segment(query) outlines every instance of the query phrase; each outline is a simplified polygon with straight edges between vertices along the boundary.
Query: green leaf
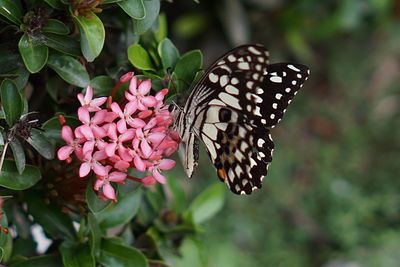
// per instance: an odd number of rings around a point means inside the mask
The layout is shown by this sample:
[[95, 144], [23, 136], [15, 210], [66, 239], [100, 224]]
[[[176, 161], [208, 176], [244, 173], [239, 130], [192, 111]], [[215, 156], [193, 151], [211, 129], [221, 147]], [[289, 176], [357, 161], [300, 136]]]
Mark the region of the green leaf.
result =
[[106, 267], [145, 267], [149, 266], [146, 257], [140, 251], [133, 247], [129, 247], [124, 245], [118, 244], [108, 239], [103, 239], [101, 246], [101, 252], [100, 256], [98, 260], [100, 263]]
[[[69, 36], [59, 35], [50, 33], [46, 33], [44, 34], [43, 35], [45, 44], [49, 47], [54, 49], [62, 53], [68, 54], [74, 56], [80, 56], [80, 50], [79, 43], [74, 39]], [[51, 53], [50, 56], [51, 58]]]
[[24, 190], [31, 187], [37, 183], [41, 178], [41, 174], [38, 168], [30, 165], [26, 165], [23, 173], [19, 174], [14, 162], [10, 160], [5, 160], [3, 164], [2, 169], [0, 175], [0, 186], [15, 190]]
[[45, 65], [47, 61], [48, 55], [48, 47], [44, 45], [29, 39], [28, 35], [25, 33], [21, 38], [18, 44], [18, 47], [23, 60], [26, 67], [31, 73], [36, 73], [40, 71]]
[[27, 203], [29, 212], [33, 217], [35, 222], [41, 225], [44, 229], [52, 238], [57, 239], [68, 239], [72, 241], [76, 239], [76, 234], [72, 222], [70, 218], [67, 214], [63, 213], [60, 208], [52, 204], [47, 204], [40, 198], [29, 194]]
[[53, 159], [54, 158], [55, 150], [54, 146], [42, 132], [36, 129], [32, 129], [31, 131], [31, 135], [27, 140], [28, 143], [41, 155], [45, 158], [49, 160]]
[[52, 7], [56, 9], [63, 9], [63, 5], [61, 1], [59, 0], [45, 0], [45, 2], [49, 4]]
[[143, 70], [151, 70], [155, 71], [155, 67], [154, 67], [152, 62], [151, 61], [150, 56], [146, 50], [139, 44], [133, 44], [135, 45], [131, 45], [128, 49], [128, 58], [131, 63], [137, 68]]
[[179, 59], [179, 52], [172, 42], [167, 38], [166, 37], [158, 46], [158, 54], [160, 55], [164, 70], [166, 70], [170, 68], [174, 69], [176, 64]]
[[65, 267], [95, 267], [95, 260], [90, 251], [88, 244], [75, 244], [69, 241], [64, 241], [61, 245], [59, 249], [61, 254], [62, 260]]
[[101, 239], [102, 235], [101, 230], [93, 213], [89, 213], [88, 216], [89, 237], [89, 242], [91, 250], [90, 253], [96, 258], [98, 258], [100, 254], [101, 243]]
[[100, 53], [102, 51], [105, 39], [105, 31], [104, 26], [101, 20], [92, 12], [90, 12], [87, 17], [79, 16], [73, 16], [73, 18], [78, 27], [80, 31], [81, 49], [84, 56], [88, 62], [92, 62]]
[[19, 174], [22, 174], [25, 168], [26, 160], [24, 151], [22, 146], [18, 139], [15, 139], [10, 142], [10, 146], [12, 150], [13, 154], [17, 169]]
[[19, 25], [23, 22], [21, 20], [22, 16], [22, 12], [19, 7], [15, 0], [0, 0], [0, 15], [2, 15], [12, 22], [17, 25]]
[[90, 79], [88, 74], [86, 70], [77, 60], [70, 56], [66, 55], [61, 55], [57, 54], [55, 55], [51, 54], [48, 61], [48, 66], [54, 70], [62, 79], [71, 84], [81, 87], [86, 87], [89, 83]]
[[175, 67], [174, 74], [178, 77], [177, 83], [180, 90], [189, 88], [190, 85], [195, 77], [197, 72], [202, 69], [203, 60], [202, 53], [198, 50], [193, 50], [183, 55], [177, 63]]
[[173, 199], [172, 205], [172, 209], [178, 213], [179, 213], [183, 212], [186, 207], [187, 202], [183, 188], [181, 184], [179, 182], [181, 181], [178, 179], [174, 179], [174, 177], [169, 177], [169, 179], [167, 179], [168, 186], [170, 189], [172, 193]]
[[188, 209], [186, 216], [191, 213], [192, 218], [195, 223], [199, 224], [209, 219], [217, 213], [223, 206], [225, 198], [225, 188], [221, 183], [216, 183], [203, 192], [193, 200]]
[[126, 0], [116, 3], [131, 17], [135, 19], [140, 20], [145, 18], [146, 14], [145, 8], [142, 0]]
[[113, 79], [111, 77], [107, 76], [98, 76], [94, 78], [90, 82], [93, 88], [94, 94], [95, 97], [102, 96], [109, 96], [113, 87], [114, 87], [115, 83]]
[[108, 206], [100, 212], [94, 214], [101, 228], [104, 229], [110, 228], [125, 224], [131, 220], [136, 214], [139, 208], [141, 202], [142, 196], [142, 191], [139, 189], [135, 189], [123, 195], [118, 191], [118, 202], [113, 205]]
[[159, 13], [160, 9], [160, 1], [158, 0], [147, 0], [143, 2], [145, 7], [146, 14], [145, 18], [140, 20], [134, 19], [133, 20], [133, 30], [134, 34], [139, 35], [144, 33], [145, 32], [152, 26], [156, 19]]
[[62, 22], [58, 20], [54, 19], [48, 19], [46, 24], [43, 26], [42, 31], [45, 32], [57, 34], [61, 35], [65, 35], [69, 34], [69, 28]]
[[158, 43], [159, 43], [166, 38], [167, 38], [168, 34], [168, 31], [167, 18], [165, 13], [160, 13], [158, 17], [158, 28], [155, 32], [155, 37]]
[[2, 105], [8, 125], [11, 127], [19, 120], [23, 111], [23, 105], [22, 98], [19, 92], [17, 87], [14, 82], [8, 79], [4, 79], [1, 85], [0, 91]]
[[111, 205], [113, 203], [109, 200], [105, 201], [106, 200], [101, 200], [94, 191], [92, 187], [93, 186], [87, 186], [86, 193], [86, 197], [88, 208], [95, 214], [100, 212]]
[[[0, 225], [5, 228], [9, 227], [8, 226], [8, 221], [7, 214], [1, 209], [0, 211], [3, 212], [2, 216], [0, 220]], [[0, 231], [0, 248], [5, 246], [5, 245], [7, 241], [7, 235], [9, 235], [9, 233], [5, 233], [4, 231]]]
[[11, 267], [58, 267], [62, 266], [62, 263], [58, 255], [47, 255], [45, 256], [40, 256], [31, 258], [24, 261], [20, 261], [17, 263], [8, 266]]

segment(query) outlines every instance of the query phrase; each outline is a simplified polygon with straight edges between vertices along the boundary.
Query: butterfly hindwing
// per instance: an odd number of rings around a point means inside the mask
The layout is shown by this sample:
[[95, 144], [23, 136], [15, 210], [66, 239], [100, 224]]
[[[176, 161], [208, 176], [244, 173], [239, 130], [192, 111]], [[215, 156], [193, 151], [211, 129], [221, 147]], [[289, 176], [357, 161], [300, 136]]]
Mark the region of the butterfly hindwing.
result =
[[221, 181], [225, 182], [233, 193], [240, 194], [249, 194], [255, 189], [261, 187], [263, 178], [267, 173], [267, 168], [272, 159], [272, 154], [274, 145], [268, 129], [262, 128], [252, 125], [246, 121], [245, 117], [235, 110], [225, 106], [210, 105], [207, 109], [202, 117], [204, 119], [201, 130], [201, 139], [205, 145], [210, 158], [217, 170], [217, 174]]

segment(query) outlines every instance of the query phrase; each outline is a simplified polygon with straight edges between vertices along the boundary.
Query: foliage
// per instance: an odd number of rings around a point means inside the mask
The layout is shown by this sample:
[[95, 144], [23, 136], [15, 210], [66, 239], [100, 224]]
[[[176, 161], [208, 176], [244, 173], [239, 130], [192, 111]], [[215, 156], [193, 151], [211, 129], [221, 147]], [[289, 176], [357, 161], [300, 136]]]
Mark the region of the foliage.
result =
[[[57, 0], [0, 0], [0, 94], [2, 106], [0, 114], [0, 144], [3, 157], [0, 178], [0, 196], [12, 196], [0, 202], [3, 212], [0, 223], [0, 260], [8, 266], [223, 266], [399, 266], [398, 245], [400, 241], [399, 186], [400, 87], [398, 57], [400, 5], [396, 0], [374, 1], [333, 1], [303, 0], [289, 1], [235, 0], [213, 1], [105, 0], [101, 1]], [[296, 97], [280, 125], [272, 130], [276, 148], [272, 164], [262, 189], [248, 197], [226, 194], [226, 188], [216, 180], [215, 171], [203, 152], [196, 177], [187, 182], [179, 166], [169, 173], [167, 186], [139, 187], [131, 181], [117, 188], [118, 202], [101, 201], [92, 188], [92, 179], [78, 179], [76, 163], [66, 164], [53, 159], [55, 149], [62, 145], [58, 115], [63, 114], [69, 126], [76, 127], [77, 94], [90, 84], [94, 89], [94, 96], [108, 96], [122, 74], [132, 70], [142, 78], [151, 78], [155, 90], [169, 87], [169, 102], [177, 95], [185, 94], [201, 73], [204, 58], [205, 65], [234, 46], [243, 43], [262, 43], [270, 49], [272, 62], [294, 61], [310, 65], [310, 79]], [[37, 241], [34, 229], [39, 225], [52, 244], [38, 251], [43, 240]], [[126, 86], [114, 94], [116, 98], [121, 97]]]
[[[64, 163], [55, 159], [55, 149], [63, 145], [60, 117], [73, 128], [79, 124], [76, 115], [78, 104], [75, 97], [89, 85], [93, 87], [95, 96], [109, 96], [114, 85], [124, 73], [132, 70], [143, 79], [151, 79], [155, 91], [169, 87], [169, 99], [188, 89], [202, 66], [202, 54], [197, 49], [182, 55], [167, 36], [167, 22], [165, 14], [160, 14], [160, 0], [84, 1], [72, 0], [18, 1], [0, 0], [0, 64], [1, 100], [0, 143], [1, 147], [0, 176], [1, 233], [0, 238], [1, 262], [11, 266], [152, 266], [166, 266], [179, 260], [178, 248], [187, 239], [193, 239], [199, 234], [200, 224], [209, 219], [222, 208], [225, 191], [212, 187], [188, 203], [177, 177], [169, 176], [169, 185], [144, 188], [131, 181], [117, 187], [118, 202], [102, 201], [93, 190], [93, 177], [79, 178], [77, 174], [79, 167], [76, 162]], [[112, 95], [118, 100], [126, 88], [122, 87]], [[34, 229], [38, 227], [44, 231], [44, 235], [38, 237]], [[42, 247], [46, 239], [50, 241], [50, 246]]]

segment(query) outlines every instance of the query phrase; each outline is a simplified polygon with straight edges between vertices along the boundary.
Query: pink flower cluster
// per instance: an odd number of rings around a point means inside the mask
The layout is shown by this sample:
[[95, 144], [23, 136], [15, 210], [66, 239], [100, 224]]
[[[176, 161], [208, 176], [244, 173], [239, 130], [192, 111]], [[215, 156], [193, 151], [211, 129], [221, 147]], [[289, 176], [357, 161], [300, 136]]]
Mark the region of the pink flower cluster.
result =
[[[175, 166], [175, 161], [166, 158], [176, 151], [179, 140], [178, 134], [170, 129], [173, 118], [163, 100], [169, 89], [160, 90], [155, 96], [148, 95], [152, 86], [150, 79], [141, 81], [131, 72], [121, 77], [117, 87], [121, 84], [129, 82], [129, 90], [125, 91], [125, 96], [121, 103], [113, 102], [110, 96], [107, 102], [107, 97], [93, 98], [93, 90], [91, 86], [87, 87], [85, 95], [81, 94], [77, 96], [82, 106], [78, 109], [78, 117], [82, 124], [73, 131], [67, 124], [62, 127], [61, 135], [67, 144], [58, 150], [58, 159], [70, 161], [73, 152], [81, 162], [79, 173], [79, 177], [86, 177], [92, 170], [96, 177], [94, 188], [104, 198], [116, 201], [116, 193], [111, 183], [123, 183], [128, 177], [147, 185], [151, 185], [157, 182], [164, 184], [167, 179], [160, 173], [164, 170], [169, 170]], [[141, 172], [145, 173], [145, 177], [141, 179], [130, 177], [127, 173], [129, 168], [134, 168]], [[102, 107], [105, 103], [108, 107]]]

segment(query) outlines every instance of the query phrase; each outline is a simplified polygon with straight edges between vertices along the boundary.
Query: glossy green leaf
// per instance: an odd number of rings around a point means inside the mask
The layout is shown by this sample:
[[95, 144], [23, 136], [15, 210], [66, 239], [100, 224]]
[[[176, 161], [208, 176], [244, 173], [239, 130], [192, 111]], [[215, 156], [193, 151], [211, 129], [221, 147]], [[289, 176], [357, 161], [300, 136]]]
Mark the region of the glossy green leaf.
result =
[[31, 135], [27, 140], [28, 143], [41, 155], [45, 158], [50, 160], [54, 158], [55, 150], [54, 146], [45, 135], [41, 131], [36, 129], [32, 129], [31, 131]]
[[156, 19], [159, 13], [160, 9], [160, 1], [158, 0], [145, 0], [147, 1], [143, 1], [145, 7], [146, 15], [144, 19], [139, 20], [133, 19], [133, 30], [134, 34], [139, 35], [144, 33], [145, 32], [152, 26]]
[[90, 82], [93, 88], [94, 95], [95, 97], [102, 96], [109, 96], [113, 87], [114, 87], [115, 83], [115, 82], [111, 77], [107, 76], [98, 76], [94, 78]]
[[30, 195], [27, 202], [28, 206], [28, 211], [33, 217], [35, 222], [41, 225], [46, 232], [55, 239], [63, 239], [76, 240], [76, 234], [70, 218], [67, 214], [63, 213], [60, 208], [52, 204], [47, 204], [39, 197], [34, 196]]
[[24, 261], [21, 261], [17, 263], [7, 266], [9, 267], [58, 267], [62, 266], [62, 264], [61, 260], [58, 255], [54, 254], [53, 255], [49, 255], [34, 257], [28, 259]]
[[104, 229], [110, 228], [125, 224], [131, 220], [136, 214], [139, 208], [141, 202], [142, 196], [142, 191], [139, 189], [135, 189], [123, 195], [119, 191], [118, 196], [118, 202], [113, 205], [108, 206], [100, 212], [96, 213], [95, 216], [101, 228]]
[[158, 52], [161, 58], [162, 63], [164, 68], [164, 70], [166, 70], [170, 68], [174, 69], [176, 64], [179, 59], [179, 52], [173, 43], [167, 38], [166, 37], [158, 46]]
[[22, 174], [25, 168], [26, 160], [25, 153], [21, 144], [18, 140], [19, 139], [15, 139], [10, 142], [10, 146], [12, 150], [16, 166], [19, 174]]
[[1, 97], [1, 101], [5, 115], [7, 123], [11, 127], [19, 120], [23, 111], [23, 105], [22, 98], [19, 92], [17, 87], [14, 82], [6, 78], [1, 84], [0, 93]]
[[91, 253], [90, 254], [90, 249], [88, 244], [76, 244], [69, 241], [64, 241], [61, 245], [59, 249], [61, 254], [62, 262], [63, 260], [64, 267], [95, 267], [95, 260]]
[[192, 218], [195, 223], [199, 224], [209, 219], [213, 216], [219, 211], [220, 211], [223, 206], [225, 198], [225, 192], [226, 188], [222, 184], [216, 183], [203, 192], [193, 200], [189, 207], [187, 211], [191, 214]]
[[35, 41], [29, 39], [28, 35], [25, 33], [21, 38], [18, 44], [19, 51], [26, 67], [31, 73], [36, 73], [40, 71], [45, 65], [47, 61], [48, 57], [48, 47]]
[[101, 253], [99, 259], [98, 259], [101, 264], [106, 267], [145, 267], [149, 266], [146, 258], [143, 253], [133, 247], [129, 247], [124, 245], [118, 244], [108, 239], [103, 239], [101, 246]]
[[30, 73], [23, 64], [22, 65], [12, 73], [18, 76], [13, 80], [21, 93], [22, 90], [26, 85], [28, 81], [30, 74]]
[[45, 25], [43, 26], [42, 31], [45, 32], [57, 34], [61, 35], [65, 35], [69, 34], [69, 28], [62, 22], [58, 20], [54, 19], [48, 19]]
[[146, 14], [145, 7], [143, 3], [143, 0], [125, 0], [117, 3], [129, 16], [135, 19], [140, 20], [145, 18]]
[[[68, 54], [74, 56], [80, 56], [80, 47], [78, 42], [74, 39], [69, 36], [60, 35], [51, 33], [46, 33], [44, 34], [43, 35], [45, 44], [49, 47], [54, 49], [62, 53]], [[51, 58], [51, 53], [50, 56]]]
[[175, 67], [174, 73], [177, 77], [177, 83], [180, 90], [184, 89], [189, 87], [195, 77], [197, 72], [202, 69], [203, 60], [202, 53], [198, 50], [193, 50], [183, 55], [177, 63]]
[[17, 3], [13, 0], [0, 0], [0, 15], [2, 15], [12, 22], [17, 25], [19, 25], [23, 22], [21, 20], [22, 18], [22, 12], [19, 7]]
[[73, 18], [80, 31], [81, 49], [84, 56], [88, 62], [92, 62], [100, 53], [102, 51], [105, 39], [105, 31], [104, 26], [101, 20], [92, 12], [86, 17], [80, 16], [73, 16]]
[[16, 166], [14, 161], [9, 160], [5, 160], [3, 164], [2, 169], [0, 175], [0, 186], [15, 190], [24, 190], [31, 187], [37, 183], [41, 178], [41, 174], [38, 168], [34, 166], [29, 165], [25, 165], [25, 169], [22, 174], [19, 174]]
[[135, 45], [131, 45], [128, 49], [128, 58], [132, 65], [139, 69], [144, 70], [155, 70], [155, 67], [154, 67], [149, 54], [148, 53], [140, 44], [133, 44]]
[[48, 66], [54, 70], [62, 79], [71, 84], [81, 87], [86, 87], [90, 81], [89, 76], [86, 70], [77, 60], [72, 57], [67, 55], [51, 54], [48, 61]]

